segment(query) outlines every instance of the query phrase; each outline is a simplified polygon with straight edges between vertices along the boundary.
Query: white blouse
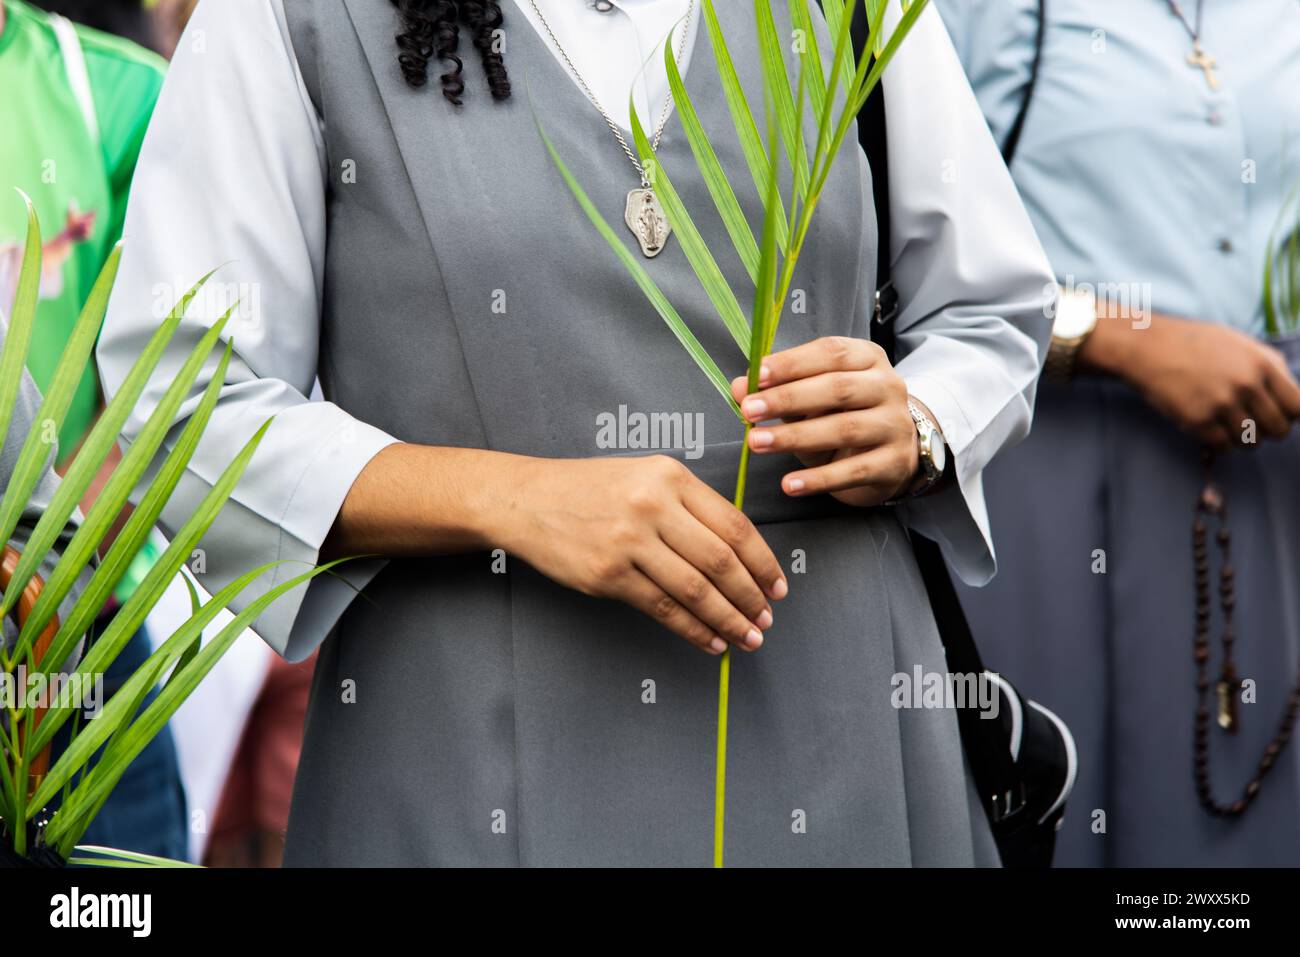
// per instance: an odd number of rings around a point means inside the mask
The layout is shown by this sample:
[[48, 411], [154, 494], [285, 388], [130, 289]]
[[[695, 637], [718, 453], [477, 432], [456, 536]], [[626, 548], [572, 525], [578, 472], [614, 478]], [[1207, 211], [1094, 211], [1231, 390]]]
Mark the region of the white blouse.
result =
[[[232, 457], [267, 417], [276, 417], [227, 506], [204, 538], [205, 585], [212, 593], [258, 563], [290, 559], [278, 581], [313, 563], [356, 476], [379, 450], [397, 440], [328, 402], [310, 401], [317, 365], [326, 226], [324, 146], [319, 121], [297, 71], [280, 0], [202, 0], [178, 47], [143, 147], [126, 219], [124, 256], [97, 354], [106, 395], [113, 395], [162, 315], [201, 274], [227, 263], [193, 306], [123, 433], [133, 439], [199, 335], [238, 298], [242, 303], [225, 331], [236, 343], [220, 402], [161, 523], [172, 530], [186, 519]], [[1038, 375], [1050, 333], [1048, 304], [1055, 294], [1054, 278], [937, 13], [926, 9], [886, 74], [893, 269], [901, 300], [898, 373], [937, 417], [955, 463], [954, 487], [900, 507], [900, 519], [939, 542], [957, 573], [972, 585], [986, 582], [995, 570], [980, 476], [993, 455], [1027, 434]], [[628, 91], [638, 97], [638, 110], [656, 119], [667, 92], [659, 44], [686, 11], [686, 0], [614, 0], [618, 9], [601, 14], [578, 0], [536, 0], [574, 63], [615, 122], [626, 124]], [[377, 558], [340, 567], [348, 582], [326, 575], [280, 599], [256, 622], [256, 630], [291, 661], [308, 655], [383, 561]], [[503, 4], [508, 23], [537, 25], [529, 0]], [[234, 606], [242, 607], [271, 585], [266, 576]], [[698, 41], [698, 5], [687, 38], [687, 51]], [[199, 401], [200, 384], [180, 412], [189, 415]], [[889, 26], [898, 21], [898, 6], [890, 3]]]
[[[639, 117], [646, 129], [653, 132], [667, 103], [671, 117], [670, 89], [662, 59], [664, 43], [671, 30], [673, 51], [681, 51], [677, 61], [683, 77], [688, 70], [702, 13], [699, 0], [692, 6], [690, 0], [610, 0], [614, 8], [602, 14], [591, 6], [592, 0], [535, 0], [573, 66], [566, 64], [529, 0], [520, 0], [514, 5], [524, 15], [571, 76], [575, 67], [599, 104], [626, 133], [630, 133], [629, 92], [634, 100]], [[687, 29], [684, 41], [680, 30]]]

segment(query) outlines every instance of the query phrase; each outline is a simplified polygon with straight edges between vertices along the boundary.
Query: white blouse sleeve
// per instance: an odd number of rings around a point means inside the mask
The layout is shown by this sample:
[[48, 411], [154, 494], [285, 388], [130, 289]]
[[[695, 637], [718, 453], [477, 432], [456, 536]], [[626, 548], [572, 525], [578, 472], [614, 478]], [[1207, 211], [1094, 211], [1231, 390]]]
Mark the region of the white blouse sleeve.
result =
[[[938, 543], [957, 574], [970, 585], [985, 584], [996, 568], [982, 488], [982, 470], [998, 452], [1020, 441], [1029, 430], [1037, 380], [1051, 335], [1050, 306], [1057, 292], [1053, 273], [986, 124], [937, 10], [929, 7], [919, 18], [883, 77], [888, 136], [892, 270], [902, 305], [897, 325], [900, 360], [896, 366], [912, 394], [927, 405], [938, 420], [955, 463], [956, 483], [948, 489], [903, 505], [901, 519]], [[900, 8], [891, 3], [887, 28], [897, 23]]]
[[[205, 330], [238, 299], [239, 305], [222, 335], [235, 343], [224, 387], [202, 440], [161, 520], [164, 531], [179, 529], [249, 437], [272, 415], [272, 423], [229, 502], [201, 541], [204, 568], [198, 579], [211, 594], [260, 563], [287, 560], [244, 592], [232, 606], [236, 610], [316, 562], [319, 550], [354, 480], [376, 452], [397, 440], [327, 402], [309, 402], [317, 365], [325, 234], [325, 162], [319, 125], [291, 52], [281, 5], [267, 0], [203, 0], [180, 41], [141, 153], [125, 222], [123, 259], [97, 353], [105, 394], [113, 395], [163, 316], [201, 275], [221, 267], [190, 308], [123, 432], [128, 442], [137, 435], [174, 375]], [[290, 661], [302, 660], [319, 644], [360, 588], [383, 566], [380, 559], [347, 562], [280, 598], [254, 624], [255, 631]], [[215, 365], [220, 346], [186, 400], [166, 444], [173, 445]]]

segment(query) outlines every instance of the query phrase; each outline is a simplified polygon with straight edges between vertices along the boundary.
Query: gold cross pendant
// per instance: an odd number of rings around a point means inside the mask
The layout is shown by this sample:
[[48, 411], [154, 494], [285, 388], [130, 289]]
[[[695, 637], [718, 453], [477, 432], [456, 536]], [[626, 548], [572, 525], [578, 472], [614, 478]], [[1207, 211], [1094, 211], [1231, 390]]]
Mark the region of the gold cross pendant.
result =
[[1219, 82], [1215, 70], [1218, 60], [1205, 52], [1198, 39], [1193, 45], [1193, 52], [1186, 57], [1189, 66], [1203, 70], [1209, 89], [1216, 92], [1219, 88]]

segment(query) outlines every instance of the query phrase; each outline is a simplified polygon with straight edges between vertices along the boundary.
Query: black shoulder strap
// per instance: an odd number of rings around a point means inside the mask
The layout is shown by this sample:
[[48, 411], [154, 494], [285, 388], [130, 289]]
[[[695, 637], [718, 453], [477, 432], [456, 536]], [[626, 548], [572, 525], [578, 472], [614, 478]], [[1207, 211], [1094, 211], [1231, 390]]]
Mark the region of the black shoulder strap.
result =
[[[859, 139], [869, 160], [877, 225], [876, 304], [870, 326], [870, 337], [893, 359], [896, 347], [894, 323], [898, 309], [897, 293], [891, 279], [889, 179], [883, 91], [877, 88], [857, 117]], [[865, 50], [868, 39], [868, 24], [863, 4], [855, 4], [850, 30], [854, 50]]]
[[1042, 58], [1046, 24], [1046, 0], [1038, 0], [1038, 19], [1035, 40], [1034, 56], [1031, 63], [1030, 76], [1025, 88], [1019, 110], [1010, 128], [1002, 147], [1002, 153], [1006, 164], [1010, 166], [1018, 147], [1026, 116], [1037, 84]]

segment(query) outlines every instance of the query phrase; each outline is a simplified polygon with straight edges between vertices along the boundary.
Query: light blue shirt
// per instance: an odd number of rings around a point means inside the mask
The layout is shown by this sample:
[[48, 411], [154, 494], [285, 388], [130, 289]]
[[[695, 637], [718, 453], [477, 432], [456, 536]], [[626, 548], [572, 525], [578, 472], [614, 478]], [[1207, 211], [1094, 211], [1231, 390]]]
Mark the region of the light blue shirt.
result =
[[[1145, 289], [1154, 311], [1219, 322], [1262, 336], [1265, 327], [1260, 300], [1266, 245], [1288, 194], [1300, 180], [1300, 0], [1203, 0], [1202, 46], [1217, 62], [1218, 91], [1211, 90], [1201, 69], [1187, 64], [1193, 38], [1165, 0], [1047, 0], [1047, 24], [1039, 77], [1011, 171], [1059, 281]], [[1038, 0], [935, 0], [996, 139], [1002, 144], [1017, 113], [1031, 72]], [[1184, 16], [1195, 26], [1198, 0], [1180, 0]]]

